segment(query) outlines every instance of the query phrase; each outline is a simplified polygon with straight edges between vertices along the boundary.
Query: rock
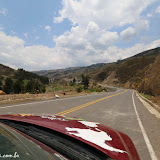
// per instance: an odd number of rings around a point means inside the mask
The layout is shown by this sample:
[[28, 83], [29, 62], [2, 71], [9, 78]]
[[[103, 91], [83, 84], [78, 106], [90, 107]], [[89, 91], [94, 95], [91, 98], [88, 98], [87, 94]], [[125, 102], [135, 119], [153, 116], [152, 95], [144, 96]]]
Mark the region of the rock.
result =
[[59, 98], [59, 95], [55, 95], [56, 98]]
[[0, 91], [0, 95], [5, 95], [6, 93], [1, 90]]

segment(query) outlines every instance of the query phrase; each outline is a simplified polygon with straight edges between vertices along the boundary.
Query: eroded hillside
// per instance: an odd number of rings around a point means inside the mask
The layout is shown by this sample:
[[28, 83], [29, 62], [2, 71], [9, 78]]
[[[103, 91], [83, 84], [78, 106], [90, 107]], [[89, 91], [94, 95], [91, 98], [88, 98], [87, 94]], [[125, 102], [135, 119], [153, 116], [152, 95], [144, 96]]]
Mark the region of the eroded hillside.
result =
[[150, 65], [148, 69], [147, 69], [145, 73], [145, 77], [144, 77], [139, 89], [140, 92], [145, 92], [143, 93], [149, 94], [155, 96], [159, 96], [160, 94], [160, 53], [159, 55], [156, 59], [154, 63]]
[[103, 72], [105, 76], [106, 75], [105, 79], [102, 75], [101, 77], [103, 77], [103, 83], [109, 85], [121, 87], [128, 88], [136, 89], [141, 92], [155, 96], [156, 96], [160, 95], [160, 73], [159, 75], [160, 69], [160, 48], [152, 50], [152, 54], [149, 50], [148, 52], [150, 52], [150, 54], [146, 54], [142, 56], [135, 56], [119, 63], [117, 63], [112, 66], [104, 68], [100, 73], [97, 73], [97, 74], [98, 79]]

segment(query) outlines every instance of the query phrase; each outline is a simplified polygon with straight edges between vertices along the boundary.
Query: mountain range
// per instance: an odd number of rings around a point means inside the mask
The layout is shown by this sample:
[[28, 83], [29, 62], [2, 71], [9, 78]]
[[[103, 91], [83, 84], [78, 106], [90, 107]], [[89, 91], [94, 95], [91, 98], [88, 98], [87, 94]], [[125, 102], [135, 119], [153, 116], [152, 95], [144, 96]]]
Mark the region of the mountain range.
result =
[[104, 63], [94, 64], [90, 66], [84, 67], [74, 67], [63, 69], [54, 70], [42, 71], [34, 72], [34, 73], [45, 76], [49, 77], [50, 79], [59, 80], [71, 81], [73, 78], [80, 79], [82, 74], [87, 75], [89, 76], [91, 80], [96, 82], [105, 84], [109, 86], [113, 86], [120, 87], [135, 89], [141, 92], [155, 96], [160, 95], [160, 73], [159, 75], [160, 67], [160, 47], [159, 47], [157, 48], [156, 48], [139, 53], [131, 57], [111, 63]]

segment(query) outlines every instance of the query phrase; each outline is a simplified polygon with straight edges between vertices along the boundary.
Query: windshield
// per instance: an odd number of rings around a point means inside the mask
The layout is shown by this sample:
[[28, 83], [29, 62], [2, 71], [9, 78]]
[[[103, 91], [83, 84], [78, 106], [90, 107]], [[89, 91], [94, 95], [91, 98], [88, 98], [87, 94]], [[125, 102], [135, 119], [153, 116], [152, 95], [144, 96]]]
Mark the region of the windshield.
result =
[[16, 131], [9, 128], [2, 124], [0, 124], [0, 158], [9, 158], [13, 159], [32, 160], [53, 160], [51, 159], [57, 160], [61, 159], [62, 156], [56, 153], [55, 154], [51, 154], [47, 152], [34, 143], [18, 133]]

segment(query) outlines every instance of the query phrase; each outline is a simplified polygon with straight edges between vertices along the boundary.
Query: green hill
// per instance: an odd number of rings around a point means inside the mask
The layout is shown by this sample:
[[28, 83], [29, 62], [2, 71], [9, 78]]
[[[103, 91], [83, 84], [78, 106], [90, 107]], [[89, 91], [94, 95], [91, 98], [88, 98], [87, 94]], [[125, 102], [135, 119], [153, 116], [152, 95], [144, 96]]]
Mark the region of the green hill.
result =
[[0, 90], [3, 90], [6, 94], [15, 93], [25, 93], [27, 92], [32, 93], [36, 93], [38, 89], [40, 93], [41, 92], [45, 92], [45, 85], [49, 83], [49, 81], [48, 77], [40, 76], [34, 73], [26, 71], [22, 69], [15, 70], [2, 64], [0, 64]]

